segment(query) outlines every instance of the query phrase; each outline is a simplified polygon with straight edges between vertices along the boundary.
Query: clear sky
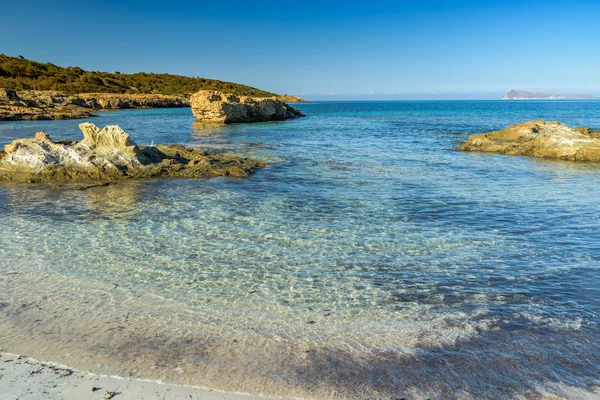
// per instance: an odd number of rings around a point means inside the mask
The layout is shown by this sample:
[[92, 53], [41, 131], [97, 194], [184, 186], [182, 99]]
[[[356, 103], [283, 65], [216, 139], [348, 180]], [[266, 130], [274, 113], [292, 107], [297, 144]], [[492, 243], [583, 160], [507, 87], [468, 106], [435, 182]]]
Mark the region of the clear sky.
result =
[[64, 66], [77, 66], [91, 70], [130, 72], [163, 72], [233, 81], [280, 93], [289, 93], [312, 98], [496, 98], [510, 89], [600, 94], [600, 1], [526, 1], [351, 1], [256, 0], [252, 1], [110, 1], [16, 1], [0, 0], [0, 52]]

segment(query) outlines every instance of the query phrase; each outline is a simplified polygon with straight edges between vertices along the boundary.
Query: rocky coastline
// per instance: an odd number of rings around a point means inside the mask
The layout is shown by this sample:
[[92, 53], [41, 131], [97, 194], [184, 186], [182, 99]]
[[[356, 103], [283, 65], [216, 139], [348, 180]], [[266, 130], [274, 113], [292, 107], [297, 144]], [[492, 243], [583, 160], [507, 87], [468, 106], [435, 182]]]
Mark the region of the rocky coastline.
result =
[[189, 100], [182, 96], [174, 96], [155, 94], [128, 94], [94, 93], [79, 94], [70, 96], [60, 92], [28, 90], [19, 91], [0, 88], [0, 121], [37, 120], [48, 120], [79, 119], [92, 117], [95, 110], [102, 109], [160, 108], [189, 107]]
[[157, 94], [123, 94], [101, 93], [87, 93], [83, 94], [78, 94], [73, 97], [84, 102], [84, 107], [95, 109], [126, 109], [149, 108], [181, 108], [190, 106], [189, 99], [183, 96], [176, 96]]
[[19, 91], [0, 88], [0, 121], [39, 120], [53, 120], [76, 119], [87, 118], [93, 116], [93, 110], [86, 106], [84, 101], [75, 97], [58, 92], [50, 91], [35, 91], [31, 90]]
[[79, 125], [84, 137], [82, 141], [70, 140], [53, 141], [45, 132], [37, 132], [33, 138], [15, 140], [10, 144], [4, 146], [4, 152], [0, 152], [0, 181], [11, 181], [27, 183], [36, 183], [49, 182], [54, 184], [69, 183], [103, 183], [131, 179], [166, 177], [194, 178], [216, 176], [229, 176], [244, 177], [250, 175], [258, 168], [266, 166], [264, 162], [235, 156], [219, 155], [178, 145], [162, 145], [143, 147], [137, 145], [119, 126], [109, 125], [101, 129], [90, 123], [83, 123]]
[[196, 121], [214, 123], [244, 123], [274, 121], [281, 121], [306, 116], [295, 108], [282, 101], [279, 97], [259, 98], [224, 93], [212, 90], [203, 90], [193, 94], [190, 100], [192, 111]]
[[540, 120], [535, 120], [512, 125], [499, 131], [470, 136], [466, 142], [457, 148], [456, 150], [498, 153], [510, 155], [520, 155], [576, 161], [600, 161], [600, 131], [593, 131], [586, 127], [579, 127], [571, 128], [561, 122], [551, 122]]
[[[155, 108], [181, 108], [190, 107], [190, 98], [183, 96], [156, 94], [129, 94], [107, 93], [86, 93], [70, 95], [55, 91], [23, 90], [16, 90], [0, 88], [0, 121], [84, 119], [95, 116], [93, 111], [100, 110], [134, 109]], [[259, 99], [268, 99], [281, 102], [308, 102], [300, 97], [286, 95], [268, 98], [255, 98]]]

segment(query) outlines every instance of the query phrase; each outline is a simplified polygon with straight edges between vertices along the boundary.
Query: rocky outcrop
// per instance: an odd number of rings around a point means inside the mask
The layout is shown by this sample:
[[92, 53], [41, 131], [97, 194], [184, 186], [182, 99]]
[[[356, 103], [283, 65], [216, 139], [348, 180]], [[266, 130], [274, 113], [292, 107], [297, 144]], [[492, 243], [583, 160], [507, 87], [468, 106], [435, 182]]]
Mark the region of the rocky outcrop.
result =
[[37, 132], [34, 138], [16, 140], [4, 147], [4, 152], [0, 152], [0, 181], [5, 180], [23, 182], [81, 183], [86, 182], [108, 182], [126, 179], [164, 177], [184, 177], [191, 178], [213, 176], [247, 176], [258, 168], [267, 165], [263, 162], [234, 156], [216, 155], [201, 150], [186, 148], [180, 145], [162, 145], [147, 147], [140, 147], [119, 127], [115, 125], [101, 129], [90, 123], [84, 123], [79, 125], [85, 138], [80, 141], [68, 140], [54, 141], [44, 132]]
[[511, 125], [505, 129], [484, 134], [480, 134], [468, 137], [467, 142], [457, 148], [457, 150], [490, 152], [514, 155], [522, 155], [578, 161], [600, 161], [600, 131], [593, 131], [585, 127], [571, 128], [559, 122], [549, 122], [540, 120]]
[[277, 97], [271, 97], [271, 98], [279, 100], [286, 103], [291, 102], [308, 103], [309, 101], [300, 97], [295, 96], [287, 94], [283, 94], [285, 95], [275, 96]]
[[280, 121], [305, 115], [298, 110], [275, 98], [256, 98], [245, 96], [238, 96], [231, 94], [226, 94], [216, 91], [208, 90], [204, 90], [196, 93], [191, 97], [190, 102], [193, 113], [197, 121], [223, 123], [241, 123], [275, 121]]
[[55, 120], [70, 119], [87, 118], [93, 115], [92, 110], [86, 107], [85, 103], [76, 98], [71, 97], [59, 92], [47, 91], [18, 91], [0, 88], [0, 121], [23, 120]]
[[99, 93], [76, 94], [73, 98], [80, 99], [85, 107], [96, 109], [125, 109], [148, 108], [178, 108], [190, 106], [189, 99], [181, 96], [176, 96], [156, 94], [121, 94]]

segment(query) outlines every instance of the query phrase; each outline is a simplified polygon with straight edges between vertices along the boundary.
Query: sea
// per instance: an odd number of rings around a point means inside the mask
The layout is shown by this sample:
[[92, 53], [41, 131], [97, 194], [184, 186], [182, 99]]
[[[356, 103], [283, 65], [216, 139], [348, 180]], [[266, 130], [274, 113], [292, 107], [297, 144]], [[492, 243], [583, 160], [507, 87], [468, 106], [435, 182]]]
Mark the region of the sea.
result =
[[[96, 373], [190, 385], [265, 396], [322, 399], [419, 399], [600, 398], [600, 164], [455, 151], [470, 135], [497, 130], [522, 121], [541, 119], [600, 129], [600, 101], [373, 101], [369, 102], [317, 102], [296, 104], [308, 117], [279, 122], [219, 126], [196, 123], [188, 108], [108, 111], [88, 120], [101, 127], [117, 123], [140, 145], [173, 143], [266, 161], [269, 166], [246, 178], [170, 179], [137, 180], [83, 190], [52, 185], [0, 183], [0, 349]], [[80, 139], [79, 120], [0, 122], [0, 146], [43, 129], [54, 139]]]

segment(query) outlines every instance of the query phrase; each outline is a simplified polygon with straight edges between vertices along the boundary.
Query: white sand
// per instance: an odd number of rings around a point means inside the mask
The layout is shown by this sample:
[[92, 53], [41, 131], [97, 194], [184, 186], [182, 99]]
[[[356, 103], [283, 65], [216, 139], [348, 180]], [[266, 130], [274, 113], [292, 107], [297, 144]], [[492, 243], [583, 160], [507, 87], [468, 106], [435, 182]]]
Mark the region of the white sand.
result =
[[96, 375], [78, 372], [67, 367], [38, 361], [25, 357], [0, 352], [0, 400], [35, 400], [39, 399], [50, 400], [79, 400], [83, 399], [96, 400], [102, 400], [110, 398], [117, 400], [151, 400], [155, 399], [168, 400], [190, 399], [213, 400], [244, 400], [267, 399], [267, 397], [262, 397], [214, 391], [205, 388], [162, 384], [157, 382]]

